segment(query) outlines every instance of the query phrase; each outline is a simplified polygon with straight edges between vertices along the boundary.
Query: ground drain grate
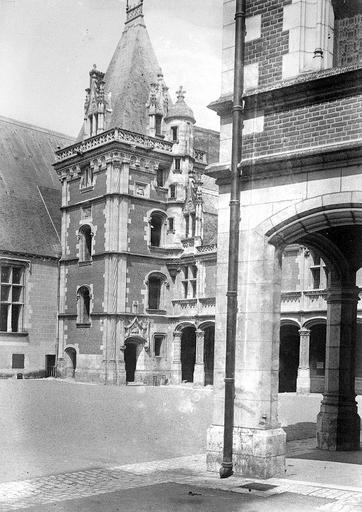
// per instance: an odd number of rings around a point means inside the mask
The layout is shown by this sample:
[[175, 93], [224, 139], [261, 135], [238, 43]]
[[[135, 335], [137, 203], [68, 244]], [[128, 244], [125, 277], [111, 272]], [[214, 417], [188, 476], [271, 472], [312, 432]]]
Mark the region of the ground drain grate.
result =
[[240, 486], [240, 488], [242, 488], [259, 491], [268, 491], [277, 487], [276, 485], [267, 484], [256, 482], [251, 482]]

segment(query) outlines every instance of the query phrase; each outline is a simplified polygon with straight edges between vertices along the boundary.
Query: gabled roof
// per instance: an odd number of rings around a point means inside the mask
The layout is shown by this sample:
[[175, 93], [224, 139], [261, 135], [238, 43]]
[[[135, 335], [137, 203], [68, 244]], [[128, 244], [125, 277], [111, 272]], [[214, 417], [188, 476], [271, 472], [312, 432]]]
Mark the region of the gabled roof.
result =
[[58, 257], [60, 252], [59, 234], [60, 230], [60, 184], [57, 176], [51, 165], [55, 162], [54, 152], [59, 147], [66, 147], [74, 142], [73, 138], [65, 135], [0, 116], [0, 251], [39, 255], [50, 257]]

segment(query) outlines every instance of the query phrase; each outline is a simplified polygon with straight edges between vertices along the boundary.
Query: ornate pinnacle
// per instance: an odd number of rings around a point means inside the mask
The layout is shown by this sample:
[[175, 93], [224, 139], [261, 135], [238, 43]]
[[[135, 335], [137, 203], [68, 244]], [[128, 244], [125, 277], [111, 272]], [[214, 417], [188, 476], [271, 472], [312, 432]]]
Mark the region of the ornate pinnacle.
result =
[[184, 101], [185, 96], [186, 92], [183, 88], [183, 86], [180, 86], [179, 90], [176, 93], [177, 97], [177, 101]]

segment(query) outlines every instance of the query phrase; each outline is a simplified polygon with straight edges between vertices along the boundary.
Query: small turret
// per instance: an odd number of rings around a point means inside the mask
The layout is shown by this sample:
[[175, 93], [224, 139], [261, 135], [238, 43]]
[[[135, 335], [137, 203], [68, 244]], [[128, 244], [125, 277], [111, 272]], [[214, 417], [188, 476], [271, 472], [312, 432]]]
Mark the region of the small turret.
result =
[[185, 103], [185, 94], [186, 92], [181, 85], [177, 93], [177, 100], [175, 104], [169, 108], [168, 112], [165, 118], [167, 138], [175, 142], [174, 153], [181, 155], [193, 155], [193, 125], [196, 123], [192, 109]]

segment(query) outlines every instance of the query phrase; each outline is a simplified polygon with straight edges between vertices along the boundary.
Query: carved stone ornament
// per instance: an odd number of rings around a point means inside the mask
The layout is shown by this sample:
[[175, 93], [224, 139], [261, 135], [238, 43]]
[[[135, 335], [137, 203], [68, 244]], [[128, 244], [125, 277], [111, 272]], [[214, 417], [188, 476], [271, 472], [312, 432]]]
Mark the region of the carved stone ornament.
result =
[[143, 322], [136, 316], [129, 324], [125, 326], [125, 336], [126, 338], [130, 337], [135, 336], [141, 337], [147, 339], [148, 332], [149, 328], [148, 322]]

